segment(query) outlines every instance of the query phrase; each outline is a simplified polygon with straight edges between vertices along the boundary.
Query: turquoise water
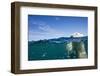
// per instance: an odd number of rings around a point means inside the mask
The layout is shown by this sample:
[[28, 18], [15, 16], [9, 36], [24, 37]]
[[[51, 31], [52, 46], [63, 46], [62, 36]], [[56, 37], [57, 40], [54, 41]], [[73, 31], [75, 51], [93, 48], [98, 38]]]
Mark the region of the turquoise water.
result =
[[[44, 40], [36, 41], [32, 41], [28, 42], [28, 59], [29, 61], [34, 60], [48, 60], [63, 59], [78, 59], [79, 58], [78, 55], [76, 48], [75, 50], [74, 48], [70, 54], [68, 53], [68, 49], [66, 49], [66, 45], [72, 40], [66, 39], [64, 42], [64, 39], [60, 40], [56, 41], [58, 40], [50, 40], [52, 41], [48, 40]], [[85, 46], [85, 50], [87, 54], [88, 53], [87, 49], [89, 49], [87, 47], [88, 43], [87, 45], [88, 40], [86, 39], [88, 39], [86, 36], [85, 40], [83, 39], [81, 39]]]

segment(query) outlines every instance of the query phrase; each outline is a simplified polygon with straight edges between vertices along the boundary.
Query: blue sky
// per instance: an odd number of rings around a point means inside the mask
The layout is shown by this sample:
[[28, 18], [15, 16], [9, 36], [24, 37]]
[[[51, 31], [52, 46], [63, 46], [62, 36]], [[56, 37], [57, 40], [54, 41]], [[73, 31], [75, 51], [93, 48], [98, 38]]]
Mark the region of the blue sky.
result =
[[82, 17], [66, 16], [52, 16], [48, 15], [50, 16], [44, 15], [28, 15], [28, 37], [29, 39], [27, 40], [32, 41], [32, 40], [34, 41], [46, 39], [49, 39], [61, 37], [68, 37], [72, 34], [76, 32], [82, 33], [83, 35], [87, 36], [88, 28], [88, 18], [86, 17]]

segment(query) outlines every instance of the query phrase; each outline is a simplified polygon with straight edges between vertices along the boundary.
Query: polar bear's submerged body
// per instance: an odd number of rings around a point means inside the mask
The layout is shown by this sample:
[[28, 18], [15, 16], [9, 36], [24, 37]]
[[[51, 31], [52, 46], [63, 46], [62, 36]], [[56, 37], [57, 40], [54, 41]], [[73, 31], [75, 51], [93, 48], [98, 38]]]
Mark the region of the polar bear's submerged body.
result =
[[66, 46], [66, 49], [68, 54], [67, 58], [87, 58], [87, 54], [85, 48], [84, 42], [83, 41], [77, 42], [71, 41], [73, 42], [68, 42]]

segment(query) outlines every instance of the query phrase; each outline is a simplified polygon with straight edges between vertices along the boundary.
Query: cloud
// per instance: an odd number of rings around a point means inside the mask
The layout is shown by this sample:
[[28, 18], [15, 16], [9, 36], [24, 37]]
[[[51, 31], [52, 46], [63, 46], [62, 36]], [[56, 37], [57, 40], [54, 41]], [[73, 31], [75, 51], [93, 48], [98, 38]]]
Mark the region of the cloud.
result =
[[45, 32], [47, 32], [51, 33], [56, 30], [52, 29], [49, 25], [42, 25], [38, 27], [39, 29]]
[[35, 24], [36, 26], [37, 23], [36, 22], [32, 22], [33, 26]]
[[41, 21], [34, 20], [30, 20], [29, 24], [30, 23], [32, 25], [37, 25], [37, 26], [41, 25], [45, 25], [45, 22]]
[[39, 26], [38, 28], [43, 31], [44, 31], [44, 33], [52, 34], [53, 35], [64, 35], [64, 32], [62, 32], [49, 26], [50, 25], [41, 25], [43, 26]]
[[56, 17], [55, 20], [60, 20], [60, 18], [58, 17]]
[[33, 22], [33, 24], [37, 25], [37, 30], [32, 29], [34, 30], [29, 30], [29, 40], [35, 40], [48, 39], [54, 38], [63, 37], [65, 36], [65, 33], [59, 30], [55, 29], [49, 25], [42, 21], [37, 21], [39, 22]]

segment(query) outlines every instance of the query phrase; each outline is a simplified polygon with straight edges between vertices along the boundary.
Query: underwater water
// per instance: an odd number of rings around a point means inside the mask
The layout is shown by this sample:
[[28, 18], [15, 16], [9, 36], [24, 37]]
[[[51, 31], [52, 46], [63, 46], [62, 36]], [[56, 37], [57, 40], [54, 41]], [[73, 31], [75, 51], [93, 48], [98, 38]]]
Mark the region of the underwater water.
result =
[[28, 59], [29, 61], [36, 60], [48, 60], [63, 59], [73, 59], [84, 58], [88, 58], [88, 37], [86, 36], [84, 37], [73, 38], [69, 37], [64, 37], [53, 39], [44, 40], [34, 41], [29, 41], [28, 44]]

